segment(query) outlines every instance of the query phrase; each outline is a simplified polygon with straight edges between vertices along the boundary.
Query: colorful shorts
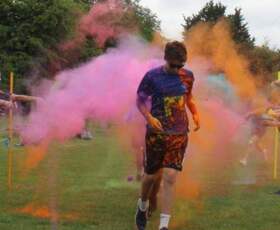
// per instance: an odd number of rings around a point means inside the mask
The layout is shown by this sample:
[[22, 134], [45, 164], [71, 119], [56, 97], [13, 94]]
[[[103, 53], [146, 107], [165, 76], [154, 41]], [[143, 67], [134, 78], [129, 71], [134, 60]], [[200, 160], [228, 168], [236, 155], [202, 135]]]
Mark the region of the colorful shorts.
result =
[[174, 135], [158, 133], [146, 132], [146, 148], [144, 162], [144, 169], [147, 174], [152, 174], [156, 173], [159, 169], [164, 168], [172, 168], [176, 170], [181, 171], [182, 169], [182, 165], [186, 148], [188, 143], [188, 135], [184, 134]]

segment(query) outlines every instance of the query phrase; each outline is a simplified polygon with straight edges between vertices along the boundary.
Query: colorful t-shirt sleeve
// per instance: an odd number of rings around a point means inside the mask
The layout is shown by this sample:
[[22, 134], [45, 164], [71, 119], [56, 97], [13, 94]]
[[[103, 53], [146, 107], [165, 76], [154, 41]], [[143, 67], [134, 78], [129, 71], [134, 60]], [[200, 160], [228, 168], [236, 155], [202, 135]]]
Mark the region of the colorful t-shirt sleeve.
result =
[[191, 71], [189, 82], [188, 84], [189, 88], [187, 94], [187, 95], [191, 95], [192, 93], [192, 91], [194, 83], [194, 77], [192, 72]]
[[187, 70], [186, 71], [186, 72], [181, 75], [184, 86], [185, 85], [187, 92], [186, 90], [186, 94], [187, 96], [192, 95], [192, 91], [194, 82], [194, 76], [192, 72]]
[[137, 91], [137, 95], [142, 98], [146, 98], [152, 95], [153, 93], [153, 83], [151, 79], [151, 76], [149, 74], [145, 74], [145, 76], [144, 77], [140, 83], [140, 84]]

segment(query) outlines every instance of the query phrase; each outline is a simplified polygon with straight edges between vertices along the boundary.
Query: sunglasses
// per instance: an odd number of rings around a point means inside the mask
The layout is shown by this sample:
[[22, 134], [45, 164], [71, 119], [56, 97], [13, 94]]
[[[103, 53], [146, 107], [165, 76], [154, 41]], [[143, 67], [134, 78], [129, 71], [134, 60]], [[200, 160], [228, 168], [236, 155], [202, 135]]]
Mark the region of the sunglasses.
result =
[[175, 69], [180, 69], [185, 66], [183, 65], [185, 64], [171, 64], [173, 63], [169, 64], [170, 68], [175, 68], [173, 69], [177, 68]]

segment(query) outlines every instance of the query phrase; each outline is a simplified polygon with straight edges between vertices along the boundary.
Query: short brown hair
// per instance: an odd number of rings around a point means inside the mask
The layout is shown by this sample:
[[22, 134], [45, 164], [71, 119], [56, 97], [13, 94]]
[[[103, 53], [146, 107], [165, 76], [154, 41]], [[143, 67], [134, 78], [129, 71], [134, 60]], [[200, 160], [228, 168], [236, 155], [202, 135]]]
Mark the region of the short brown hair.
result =
[[183, 62], [185, 62], [187, 58], [187, 51], [186, 47], [183, 43], [176, 41], [172, 41], [174, 42], [168, 42], [165, 47], [165, 52], [164, 59], [168, 61], [169, 60], [175, 60], [173, 59]]

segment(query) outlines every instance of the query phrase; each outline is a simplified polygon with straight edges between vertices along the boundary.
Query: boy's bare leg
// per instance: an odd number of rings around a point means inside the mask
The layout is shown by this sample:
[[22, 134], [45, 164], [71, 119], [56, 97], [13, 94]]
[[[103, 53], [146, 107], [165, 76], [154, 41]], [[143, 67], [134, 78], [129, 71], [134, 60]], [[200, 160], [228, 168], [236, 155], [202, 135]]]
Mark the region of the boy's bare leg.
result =
[[150, 193], [149, 200], [149, 210], [148, 215], [151, 216], [153, 212], [157, 209], [157, 201], [158, 197], [157, 196], [160, 189], [161, 184], [162, 180], [162, 176], [163, 170], [161, 169], [158, 173]]
[[168, 228], [170, 218], [171, 210], [173, 202], [175, 189], [175, 185], [178, 172], [174, 169], [168, 168], [164, 168], [163, 173], [163, 180], [162, 197], [162, 201], [160, 219], [160, 224], [159, 229], [166, 228]]

